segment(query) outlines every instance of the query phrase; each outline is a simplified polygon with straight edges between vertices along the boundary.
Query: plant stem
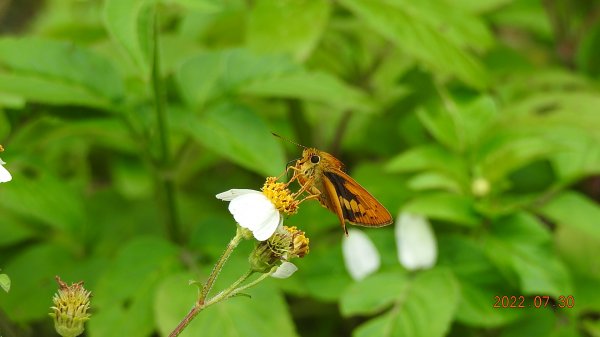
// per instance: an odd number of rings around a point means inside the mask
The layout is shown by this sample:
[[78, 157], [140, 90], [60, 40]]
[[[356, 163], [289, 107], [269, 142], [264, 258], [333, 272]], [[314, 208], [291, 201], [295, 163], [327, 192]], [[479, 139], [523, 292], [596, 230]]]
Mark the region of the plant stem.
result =
[[160, 148], [159, 165], [159, 175], [158, 179], [164, 193], [166, 218], [165, 225], [170, 238], [175, 242], [181, 243], [181, 234], [175, 195], [175, 187], [171, 174], [165, 174], [165, 170], [170, 168], [171, 164], [171, 159], [168, 130], [168, 121], [166, 107], [166, 101], [160, 67], [160, 53], [158, 13], [158, 9], [155, 9], [153, 27], [153, 38], [151, 79], [153, 92], [155, 103], [155, 108], [158, 130]]
[[207, 296], [214, 284], [218, 275], [226, 262], [233, 251], [237, 246], [243, 237], [241, 228], [238, 226], [236, 234], [228, 244], [225, 250], [213, 268], [209, 277], [203, 287], [200, 295], [197, 301], [197, 306], [202, 306], [204, 303]]
[[236, 289], [230, 292], [226, 298], [232, 297], [254, 286], [273, 274], [277, 268], [275, 266], [270, 272], [266, 273], [264, 273], [259, 277], [255, 280], [251, 282], [246, 285]]
[[228, 244], [225, 250], [213, 268], [206, 282], [203, 286], [199, 297], [194, 306], [171, 333], [170, 332], [169, 337], [176, 337], [188, 326], [198, 313], [207, 307], [230, 296], [227, 296], [234, 291], [236, 287], [248, 278], [252, 274], [251, 270], [241, 277], [228, 288], [206, 302], [206, 297], [213, 286], [221, 270], [228, 259], [243, 237], [242, 232], [240, 227], [237, 228], [236, 234]]

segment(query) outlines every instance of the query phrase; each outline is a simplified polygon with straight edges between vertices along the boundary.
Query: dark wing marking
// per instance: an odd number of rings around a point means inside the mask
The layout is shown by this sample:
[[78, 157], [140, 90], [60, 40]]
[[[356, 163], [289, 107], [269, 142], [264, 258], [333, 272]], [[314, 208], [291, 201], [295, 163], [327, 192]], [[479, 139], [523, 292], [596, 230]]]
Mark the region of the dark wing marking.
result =
[[337, 192], [342, 213], [345, 219], [354, 224], [372, 227], [380, 227], [392, 223], [393, 219], [388, 211], [367, 191], [353, 179], [342, 171], [336, 172], [324, 172], [325, 176], [332, 184], [335, 188]]

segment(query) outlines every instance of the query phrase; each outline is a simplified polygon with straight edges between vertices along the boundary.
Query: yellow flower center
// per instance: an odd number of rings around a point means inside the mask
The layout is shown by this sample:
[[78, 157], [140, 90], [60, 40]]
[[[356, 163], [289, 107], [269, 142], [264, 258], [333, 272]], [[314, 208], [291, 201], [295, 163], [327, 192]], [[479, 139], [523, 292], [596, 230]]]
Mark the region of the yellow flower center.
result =
[[291, 215], [296, 213], [298, 209], [299, 202], [295, 199], [296, 195], [294, 194], [287, 188], [287, 184], [278, 182], [276, 177], [268, 177], [265, 183], [262, 188], [262, 192], [275, 206], [279, 211], [287, 215]]

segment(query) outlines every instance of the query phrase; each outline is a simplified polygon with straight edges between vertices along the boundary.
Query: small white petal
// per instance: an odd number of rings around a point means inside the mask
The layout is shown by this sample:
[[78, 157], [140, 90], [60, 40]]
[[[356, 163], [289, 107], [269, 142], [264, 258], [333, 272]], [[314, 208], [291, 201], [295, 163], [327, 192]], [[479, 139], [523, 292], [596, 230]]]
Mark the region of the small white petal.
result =
[[371, 240], [362, 231], [354, 229], [350, 229], [347, 236], [342, 243], [342, 250], [346, 267], [349, 273], [354, 280], [361, 280], [373, 273], [380, 267], [380, 257], [377, 250]]
[[270, 200], [263, 194], [257, 191], [251, 191], [254, 193], [247, 193], [237, 197], [232, 200], [229, 205], [229, 210], [241, 227], [246, 228], [252, 231], [255, 238], [261, 242], [271, 237], [279, 225], [281, 220], [281, 215]]
[[271, 276], [271, 277], [278, 278], [282, 279], [290, 277], [293, 273], [294, 274], [298, 269], [299, 268], [292, 263], [286, 261], [281, 264]]
[[2, 166], [2, 165], [6, 163], [4, 162], [0, 159], [0, 183], [2, 183], [7, 182], [12, 180], [12, 177], [10, 173], [7, 169]]
[[437, 259], [437, 244], [435, 236], [430, 224], [424, 216], [407, 213], [402, 213], [397, 220], [395, 228], [395, 236], [398, 249], [398, 258], [400, 262], [405, 268], [410, 270], [431, 268], [435, 263]]
[[250, 193], [261, 193], [257, 191], [249, 189], [230, 189], [230, 190], [220, 193], [216, 195], [216, 198], [226, 201], [230, 201], [239, 196]]

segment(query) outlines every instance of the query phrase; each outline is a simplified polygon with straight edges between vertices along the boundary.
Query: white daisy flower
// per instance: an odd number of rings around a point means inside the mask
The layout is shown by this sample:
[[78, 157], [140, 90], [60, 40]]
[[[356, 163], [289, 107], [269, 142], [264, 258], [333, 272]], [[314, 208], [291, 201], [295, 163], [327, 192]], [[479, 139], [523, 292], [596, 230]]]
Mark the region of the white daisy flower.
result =
[[273, 235], [278, 227], [282, 225], [283, 221], [282, 213], [288, 215], [294, 214], [297, 210], [299, 203], [296, 199], [297, 195], [290, 192], [287, 188], [287, 184], [277, 182], [277, 178], [273, 177], [268, 177], [261, 191], [246, 189], [232, 189], [216, 195], [217, 198], [226, 201], [230, 201], [229, 210], [238, 224], [242, 227], [250, 230], [258, 241], [264, 241]]
[[271, 277], [278, 278], [282, 279], [290, 277], [293, 274], [298, 270], [297, 266], [290, 262], [284, 261], [276, 270], [272, 275], [271, 273]]
[[395, 231], [395, 236], [398, 249], [398, 258], [400, 263], [407, 269], [411, 270], [431, 268], [435, 263], [437, 259], [437, 242], [433, 231], [430, 224], [424, 216], [407, 213], [402, 213], [396, 222]]
[[7, 182], [12, 180], [12, 177], [10, 173], [3, 165], [6, 164], [5, 162], [0, 159], [0, 183], [2, 183]]
[[345, 264], [349, 273], [353, 279], [359, 281], [378, 270], [380, 266], [380, 257], [378, 252], [371, 240], [362, 231], [354, 229], [349, 229], [347, 237], [343, 239], [342, 246], [342, 250]]
[[216, 195], [217, 198], [226, 201], [230, 201], [228, 209], [233, 216], [236, 222], [242, 227], [250, 230], [258, 241], [264, 241], [271, 237], [275, 231], [282, 223], [283, 218], [275, 206], [262, 192], [248, 189], [232, 189]]

